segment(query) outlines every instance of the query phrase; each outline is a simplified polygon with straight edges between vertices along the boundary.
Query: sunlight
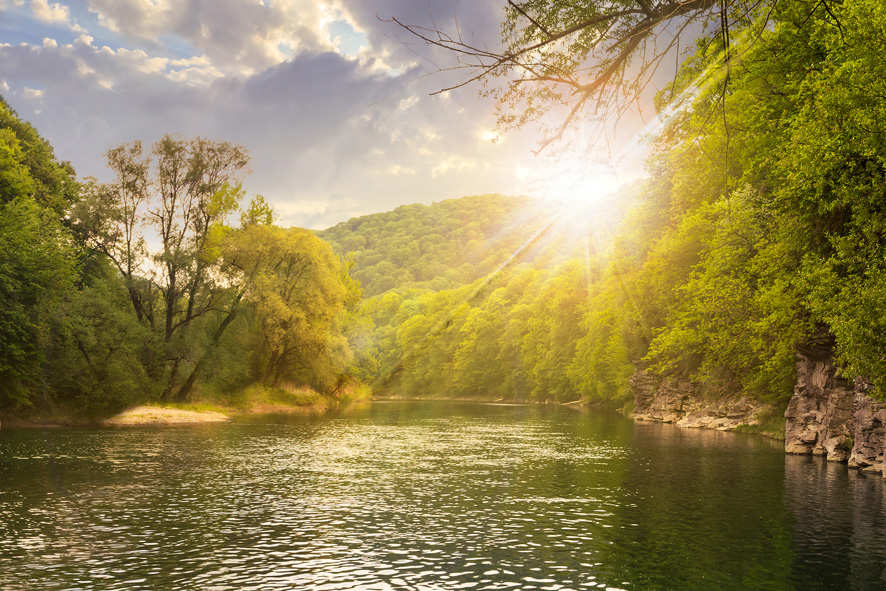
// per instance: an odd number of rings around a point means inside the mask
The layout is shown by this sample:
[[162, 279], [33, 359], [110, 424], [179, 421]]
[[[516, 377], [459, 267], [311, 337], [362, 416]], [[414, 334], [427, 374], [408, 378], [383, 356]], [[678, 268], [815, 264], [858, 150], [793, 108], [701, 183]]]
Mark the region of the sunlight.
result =
[[619, 191], [622, 185], [618, 175], [611, 169], [599, 167], [581, 170], [564, 166], [562, 170], [555, 173], [548, 182], [545, 198], [567, 209], [596, 209], [606, 204], [613, 194]]

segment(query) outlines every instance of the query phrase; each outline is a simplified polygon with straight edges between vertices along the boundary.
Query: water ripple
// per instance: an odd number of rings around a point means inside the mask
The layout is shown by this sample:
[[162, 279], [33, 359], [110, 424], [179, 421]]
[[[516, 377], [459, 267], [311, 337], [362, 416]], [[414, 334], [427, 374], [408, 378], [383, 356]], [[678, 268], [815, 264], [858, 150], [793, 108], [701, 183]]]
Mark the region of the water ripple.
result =
[[[437, 408], [403, 403], [358, 408], [331, 417], [250, 417], [231, 424], [138, 429], [0, 432], [0, 587], [8, 590], [43, 589], [297, 589], [313, 590], [598, 589], [699, 588], [715, 583], [767, 581], [769, 588], [790, 588], [799, 580], [783, 493], [784, 466], [780, 451], [735, 435], [706, 448], [673, 436], [663, 440], [662, 429], [636, 432], [628, 420], [590, 416], [563, 409], [442, 405]], [[764, 468], [777, 471], [775, 482], [740, 475]], [[868, 561], [864, 543], [853, 549]], [[734, 471], [728, 461], [742, 453]]]

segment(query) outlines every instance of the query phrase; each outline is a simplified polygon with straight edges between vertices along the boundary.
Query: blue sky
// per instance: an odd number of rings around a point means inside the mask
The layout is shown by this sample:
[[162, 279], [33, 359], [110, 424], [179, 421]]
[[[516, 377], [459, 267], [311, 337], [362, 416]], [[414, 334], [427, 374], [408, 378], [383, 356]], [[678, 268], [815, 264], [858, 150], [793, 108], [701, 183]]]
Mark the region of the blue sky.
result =
[[391, 209], [399, 205], [493, 192], [542, 196], [570, 190], [580, 176], [531, 153], [539, 136], [531, 129], [495, 139], [493, 104], [479, 98], [475, 86], [431, 97], [430, 93], [454, 81], [445, 75], [427, 75], [450, 57], [406, 45], [406, 35], [384, 19], [395, 16], [405, 22], [452, 27], [456, 13], [461, 28], [486, 44], [497, 42], [504, 2], [458, 2], [454, 0], [70, 0], [0, 0], [0, 94], [53, 145], [59, 158], [71, 161], [79, 175], [107, 179], [102, 154], [113, 145], [138, 139], [151, 143], [167, 132], [216, 138], [242, 143], [251, 152], [253, 173], [244, 182], [248, 193], [262, 193], [276, 208], [283, 223], [320, 229], [356, 216]]

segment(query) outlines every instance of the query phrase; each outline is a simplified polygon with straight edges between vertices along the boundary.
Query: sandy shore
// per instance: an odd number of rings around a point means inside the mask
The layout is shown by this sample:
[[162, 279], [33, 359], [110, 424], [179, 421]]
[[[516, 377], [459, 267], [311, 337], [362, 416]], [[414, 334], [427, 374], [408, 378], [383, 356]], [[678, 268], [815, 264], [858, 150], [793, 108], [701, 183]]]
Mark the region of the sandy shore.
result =
[[150, 406], [139, 406], [127, 410], [103, 422], [104, 425], [113, 426], [150, 425], [183, 424], [219, 422], [227, 421], [231, 418], [223, 413], [212, 411], [196, 411]]

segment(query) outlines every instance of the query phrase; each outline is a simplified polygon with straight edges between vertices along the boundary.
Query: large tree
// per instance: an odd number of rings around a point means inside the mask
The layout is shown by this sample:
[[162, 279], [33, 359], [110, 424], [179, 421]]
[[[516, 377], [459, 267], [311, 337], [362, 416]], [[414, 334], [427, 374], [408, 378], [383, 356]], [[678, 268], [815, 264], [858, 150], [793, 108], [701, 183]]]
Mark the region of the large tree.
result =
[[[163, 398], [170, 398], [178, 387], [177, 398], [185, 398], [193, 383], [202, 355], [201, 346], [190, 329], [209, 314], [221, 311], [228, 314], [238, 299], [217, 275], [219, 229], [227, 217], [236, 210], [242, 193], [239, 181], [249, 162], [245, 148], [235, 144], [198, 138], [188, 140], [166, 134], [147, 154], [140, 141], [121, 145], [106, 152], [107, 162], [115, 177], [110, 183], [91, 182], [74, 211], [75, 224], [90, 247], [108, 257], [125, 281], [133, 309], [139, 321], [149, 326], [161, 344], [159, 357], [150, 371], [164, 383]], [[182, 372], [189, 373], [182, 383]]]
[[77, 186], [71, 166], [57, 161], [49, 144], [26, 122], [21, 120], [0, 97], [0, 300], [0, 408], [32, 404], [35, 393], [44, 389], [43, 373], [46, 351], [50, 344], [52, 322], [58, 311], [58, 307], [76, 281], [77, 253], [63, 216], [77, 192]]

